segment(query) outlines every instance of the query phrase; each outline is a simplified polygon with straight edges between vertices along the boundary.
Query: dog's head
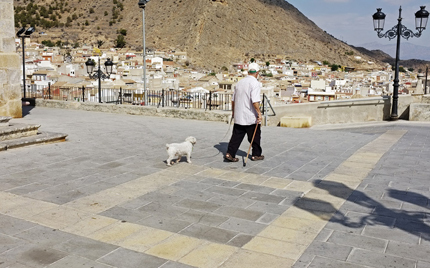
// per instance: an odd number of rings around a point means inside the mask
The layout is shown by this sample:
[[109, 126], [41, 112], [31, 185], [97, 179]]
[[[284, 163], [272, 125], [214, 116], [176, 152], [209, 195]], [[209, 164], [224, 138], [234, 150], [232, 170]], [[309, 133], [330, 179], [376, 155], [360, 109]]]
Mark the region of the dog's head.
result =
[[184, 140], [187, 141], [191, 143], [193, 146], [196, 142], [196, 138], [191, 136], [188, 137]]

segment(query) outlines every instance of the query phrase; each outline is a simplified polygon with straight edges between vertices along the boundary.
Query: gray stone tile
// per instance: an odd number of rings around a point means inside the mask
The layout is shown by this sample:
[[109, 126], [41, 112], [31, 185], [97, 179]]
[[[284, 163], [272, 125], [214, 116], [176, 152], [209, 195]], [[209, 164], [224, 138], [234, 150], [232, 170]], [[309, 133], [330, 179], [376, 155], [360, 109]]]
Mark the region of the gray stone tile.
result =
[[316, 255], [328, 258], [345, 261], [350, 253], [352, 249], [353, 248], [349, 246], [345, 246], [327, 242], [313, 241], [310, 246], [306, 249], [305, 253], [308, 254], [312, 255]]
[[14, 235], [20, 232], [27, 230], [36, 226], [38, 226], [36, 224], [22, 220], [11, 217], [6, 215], [0, 214], [0, 233], [6, 234], [9, 235]]
[[158, 202], [154, 202], [137, 209], [138, 212], [161, 216], [172, 217], [170, 218], [176, 217], [189, 210], [187, 209], [189, 208], [184, 208], [167, 204], [160, 203]]
[[180, 199], [187, 198], [197, 200], [206, 201], [216, 196], [216, 194], [206, 191], [202, 192], [188, 189], [181, 189], [171, 194], [174, 196], [182, 198]]
[[272, 195], [259, 193], [253, 192], [248, 192], [244, 194], [243, 197], [253, 200], [261, 201], [264, 202], [268, 202], [278, 204], [284, 199], [283, 197]]
[[269, 194], [275, 190], [276, 189], [272, 188], [263, 186], [261, 186], [250, 184], [242, 183], [234, 187], [236, 189], [241, 189], [243, 190], [257, 192], [265, 194]]
[[117, 267], [126, 268], [131, 268], [142, 267], [143, 264], [145, 268], [158, 268], [162, 265], [168, 261], [157, 257], [121, 248], [119, 248], [113, 252], [99, 259], [98, 262]]
[[320, 200], [312, 199], [304, 197], [297, 200], [298, 201], [294, 203], [294, 206], [298, 207], [304, 210], [311, 211], [318, 211], [332, 213], [336, 212], [337, 210], [334, 206], [327, 202]]
[[366, 226], [363, 231], [363, 235], [382, 239], [386, 239], [388, 238], [393, 241], [403, 242], [408, 243], [414, 245], [418, 245], [420, 236], [418, 235], [409, 233], [405, 231], [394, 228], [381, 226]]
[[71, 254], [83, 257], [87, 259], [94, 260], [94, 261], [103, 256], [117, 249], [118, 247], [113, 245], [82, 237], [78, 237], [71, 239], [60, 244], [54, 245], [53, 248], [54, 249]]
[[430, 249], [428, 246], [424, 245], [411, 245], [411, 244], [394, 241], [390, 241], [386, 250], [386, 253], [392, 255], [409, 259], [412, 259], [426, 262], [430, 262]]
[[254, 235], [254, 236], [261, 232], [267, 226], [262, 224], [256, 223], [252, 221], [243, 220], [243, 219], [232, 218], [230, 219], [219, 226], [221, 228], [237, 232], [241, 232], [241, 233], [250, 235]]
[[430, 262], [426, 262], [418, 261], [417, 266], [416, 268], [430, 268]]
[[182, 234], [190, 236], [201, 239], [204, 239], [212, 242], [221, 243], [225, 244], [238, 234], [238, 232], [235, 232], [227, 230], [209, 226], [201, 224], [194, 224], [179, 232]]
[[279, 215], [277, 214], [265, 213], [264, 215], [259, 218], [256, 222], [259, 223], [268, 225], [273, 222], [273, 221], [279, 217]]
[[158, 203], [164, 205], [171, 205], [180, 201], [184, 198], [184, 197], [172, 195], [164, 194], [157, 191], [158, 192], [151, 192], [142, 196], [136, 199], [143, 201], [149, 201], [153, 203]]
[[210, 212], [212, 212], [220, 208], [222, 206], [220, 205], [215, 203], [202, 201], [189, 199], [185, 199], [181, 201], [177, 203], [176, 202], [176, 206], [185, 208], [203, 211]]
[[166, 216], [165, 216], [154, 215], [147, 218], [143, 219], [136, 223], [141, 224], [150, 227], [151, 227], [168, 231], [176, 233], [179, 232], [187, 227], [193, 223], [187, 221], [179, 220], [176, 218], [170, 218]]
[[273, 203], [260, 201], [256, 201], [256, 202], [248, 207], [247, 208], [247, 209], [256, 211], [272, 213], [272, 214], [276, 214], [280, 215], [284, 212], [290, 207], [288, 206], [275, 204]]
[[54, 229], [46, 227], [40, 226], [35, 227], [27, 230], [15, 235], [15, 237], [20, 238], [29, 242], [37, 244], [40, 247], [51, 247], [57, 244], [59, 244], [67, 240], [78, 237], [77, 236], [67, 233]]
[[20, 239], [9, 236], [2, 234], [0, 234], [0, 253], [2, 253], [10, 249], [26, 243], [26, 242]]
[[323, 242], [327, 242], [329, 238], [333, 233], [335, 231], [325, 228], [319, 232], [317, 236], [314, 240], [317, 241]]
[[188, 181], [180, 181], [171, 185], [173, 186], [191, 190], [199, 191], [203, 191], [213, 186], [211, 184], [199, 183]]
[[100, 215], [117, 219], [123, 221], [125, 221], [135, 223], [144, 218], [151, 216], [151, 212], [143, 212], [138, 210], [123, 208], [125, 207], [113, 207], [101, 213], [100, 214]]
[[170, 261], [166, 263], [159, 267], [162, 268], [195, 268], [192, 266], [187, 265], [177, 262]]
[[237, 247], [242, 247], [254, 238], [255, 237], [251, 235], [239, 234], [236, 236], [227, 243], [229, 245]]
[[247, 191], [239, 189], [216, 186], [214, 186], [206, 190], [207, 192], [219, 194], [234, 196], [240, 196], [247, 192]]
[[219, 204], [221, 205], [230, 206], [242, 208], [246, 208], [256, 202], [255, 200], [247, 199], [247, 198], [231, 196], [227, 195], [218, 194], [208, 200], [209, 201], [213, 203]]
[[78, 256], [73, 256], [69, 255], [50, 265], [46, 267], [49, 268], [65, 268], [63, 267], [72, 268], [106, 268], [113, 267], [108, 265], [107, 265], [95, 262], [96, 261], [91, 260]]
[[264, 212], [255, 211], [251, 210], [233, 207], [229, 207], [225, 206], [217, 209], [214, 213], [225, 216], [254, 221], [258, 220], [263, 214], [264, 216]]
[[218, 226], [229, 219], [230, 218], [214, 214], [195, 210], [190, 210], [178, 216], [177, 219], [182, 220], [189, 222], [196, 223], [200, 223], [209, 226]]
[[49, 248], [41, 246], [27, 244], [29, 245], [23, 245], [12, 249], [2, 254], [0, 254], [0, 258], [3, 258], [12, 261], [18, 261], [22, 264], [29, 267], [34, 267], [38, 268], [40, 267], [44, 267], [56, 262], [61, 259], [65, 257], [67, 254], [63, 252]]
[[348, 261], [362, 265], [373, 267], [379, 267], [383, 268], [388, 267], [406, 267], [415, 268], [416, 261], [395, 256], [387, 254], [383, 254], [365, 250], [361, 249], [354, 249], [348, 259]]
[[302, 194], [302, 192], [286, 190], [282, 189], [277, 189], [272, 192], [271, 191], [271, 195], [280, 196], [286, 198], [293, 199], [301, 196]]
[[385, 250], [388, 241], [386, 240], [360, 235], [350, 234], [352, 233], [335, 231], [333, 233], [327, 241], [327, 242], [332, 243], [364, 249], [383, 253]]
[[309, 266], [306, 267], [310, 268], [366, 268], [369, 266], [364, 266], [343, 261], [316, 256], [312, 261]]

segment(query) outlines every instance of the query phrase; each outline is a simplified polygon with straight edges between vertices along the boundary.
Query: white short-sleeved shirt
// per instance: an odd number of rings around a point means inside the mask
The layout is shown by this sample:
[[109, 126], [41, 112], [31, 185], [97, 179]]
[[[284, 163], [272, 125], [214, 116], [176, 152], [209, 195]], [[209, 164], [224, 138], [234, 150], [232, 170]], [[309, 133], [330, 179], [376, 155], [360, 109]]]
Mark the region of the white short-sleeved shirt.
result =
[[244, 125], [250, 125], [255, 124], [257, 119], [258, 115], [257, 111], [253, 108], [253, 103], [261, 102], [261, 98], [260, 95], [261, 91], [260, 84], [256, 78], [249, 75], [238, 82], [235, 88], [232, 99], [234, 102], [234, 118], [235, 124]]

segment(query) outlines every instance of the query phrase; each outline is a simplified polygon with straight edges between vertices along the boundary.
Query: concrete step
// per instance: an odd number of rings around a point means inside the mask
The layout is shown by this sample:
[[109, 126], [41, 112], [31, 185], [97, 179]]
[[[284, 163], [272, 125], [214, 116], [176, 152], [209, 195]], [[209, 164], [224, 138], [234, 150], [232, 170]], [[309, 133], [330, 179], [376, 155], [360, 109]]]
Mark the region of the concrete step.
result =
[[40, 132], [35, 135], [26, 137], [22, 137], [11, 140], [8, 140], [0, 141], [0, 151], [27, 146], [31, 145], [49, 143], [65, 141], [67, 136], [69, 135], [61, 133], [45, 132]]
[[11, 117], [0, 116], [0, 129], [1, 127], [5, 127], [9, 126], [9, 121], [13, 118]]
[[15, 123], [9, 123], [9, 125], [7, 126], [0, 127], [0, 141], [10, 140], [37, 135], [40, 125], [23, 124]]

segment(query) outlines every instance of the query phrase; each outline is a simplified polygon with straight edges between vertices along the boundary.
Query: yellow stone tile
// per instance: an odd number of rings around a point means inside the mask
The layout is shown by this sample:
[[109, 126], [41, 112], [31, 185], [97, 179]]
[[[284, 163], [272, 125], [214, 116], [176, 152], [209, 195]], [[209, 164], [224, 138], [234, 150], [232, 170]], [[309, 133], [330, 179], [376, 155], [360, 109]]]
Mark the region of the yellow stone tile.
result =
[[208, 243], [197, 248], [191, 252], [181, 259], [180, 258], [179, 262], [189, 265], [201, 268], [217, 268], [232, 255], [239, 249], [231, 246], [212, 243]]
[[351, 174], [343, 174], [331, 173], [325, 177], [324, 180], [325, 181], [330, 181], [342, 183], [347, 182], [361, 182], [363, 178], [363, 177], [356, 176]]
[[230, 257], [224, 264], [219, 267], [222, 268], [288, 268], [292, 266], [295, 261], [291, 259], [279, 257], [267, 254], [245, 250], [240, 250]]
[[286, 187], [284, 189], [292, 191], [304, 192], [305, 193], [309, 191], [313, 188], [316, 187], [310, 182], [306, 182], [294, 180]]
[[313, 189], [304, 196], [307, 198], [312, 199], [316, 201], [323, 201], [321, 202], [329, 203], [336, 207], [343, 204], [345, 202], [346, 198], [344, 198], [338, 197], [326, 192], [324, 193], [316, 191], [318, 190]]
[[278, 178], [274, 177], [271, 177], [262, 183], [261, 185], [264, 186], [280, 189], [283, 189], [289, 185], [294, 180]]
[[226, 173], [227, 171], [220, 169], [213, 168], [209, 168], [207, 169], [206, 169], [197, 173], [197, 175], [202, 176], [215, 178], [220, 176]]
[[318, 232], [313, 232], [309, 230], [305, 231], [289, 229], [271, 225], [266, 228], [261, 232], [257, 235], [260, 237], [271, 238], [269, 239], [279, 240], [291, 243], [295, 243], [308, 246], [315, 238], [318, 234]]
[[153, 247], [145, 252], [145, 253], [162, 258], [175, 261], [179, 260], [181, 258], [205, 242], [201, 240], [181, 235], [175, 235]]
[[328, 221], [333, 215], [335, 213], [329, 212], [316, 211], [304, 210], [303, 209], [296, 207], [291, 207], [285, 211], [282, 215], [282, 216], [287, 217], [293, 217], [311, 220], [324, 220]]
[[117, 244], [129, 236], [134, 234], [146, 228], [146, 227], [137, 224], [127, 223], [118, 222], [118, 223], [108, 226], [93, 233], [87, 236], [90, 238], [100, 241], [113, 244]]
[[0, 192], [0, 197], [1, 203], [0, 208], [0, 212], [5, 214], [10, 212], [10, 211], [22, 206], [26, 206], [32, 203], [34, 199], [28, 199], [30, 198], [23, 197], [16, 195], [10, 193]]
[[116, 224], [120, 221], [119, 220], [106, 217], [98, 215], [93, 215], [93, 216], [89, 218], [76, 223], [77, 224], [60, 229], [61, 230], [74, 234], [82, 236], [87, 236], [99, 230], [111, 225]]
[[[199, 166], [191, 164], [192, 165], [187, 164], [181, 165], [177, 164], [179, 165], [174, 165], [168, 169], [164, 170], [163, 173], [165, 172], [184, 173], [182, 174], [194, 175], [207, 169], [208, 169], [207, 167]], [[167, 159], [167, 154], [166, 157]]]
[[353, 175], [362, 178], [366, 177], [368, 174], [372, 169], [366, 168], [352, 167], [348, 167], [340, 165], [340, 166], [336, 168], [333, 172], [333, 173], [340, 174], [344, 174], [348, 175], [355, 174]]
[[137, 233], [133, 235], [128, 237], [122, 241], [117, 244], [120, 246], [132, 250], [140, 252], [145, 252], [153, 246], [161, 242], [175, 234], [173, 233], [162, 230], [146, 227]]
[[32, 216], [43, 212], [57, 208], [59, 205], [47, 202], [36, 200], [32, 200], [31, 202], [22, 204], [22, 205], [12, 208], [6, 213], [7, 215], [23, 219], [27, 219]]
[[65, 204], [64, 206], [74, 208], [80, 210], [86, 211], [92, 213], [97, 214], [102, 212], [117, 205], [130, 200], [130, 198], [122, 195], [117, 192], [113, 191], [110, 188], [110, 191], [102, 191], [96, 194], [78, 199]]
[[256, 185], [260, 185], [266, 181], [269, 177], [267, 176], [256, 174], [248, 174], [247, 176], [243, 177], [240, 181], [243, 183], [253, 184]]
[[255, 237], [242, 248], [249, 250], [267, 254], [289, 259], [296, 260], [301, 256], [307, 247], [306, 245], [301, 245], [297, 243], [291, 243], [278, 240], [261, 237]]
[[227, 171], [227, 172], [217, 177], [218, 179], [222, 179], [232, 181], [240, 181], [245, 177], [248, 175], [248, 174], [240, 172], [231, 171]]
[[42, 225], [56, 229], [61, 229], [66, 227], [71, 226], [83, 220], [90, 218], [93, 214], [84, 211], [80, 211], [75, 209], [60, 206], [56, 208], [31, 216], [28, 220]]
[[271, 225], [280, 227], [285, 228], [306, 232], [312, 232], [317, 233], [321, 231], [324, 227], [326, 225], [327, 221], [322, 219], [315, 219], [311, 220], [307, 219], [291, 217], [282, 216], [273, 221]]
[[348, 168], [352, 168], [369, 169], [373, 169], [376, 163], [377, 162], [367, 162], [369, 163], [363, 162], [353, 161], [349, 159], [345, 160], [347, 161], [342, 162], [341, 166], [343, 166]]
[[380, 158], [384, 155], [380, 153], [364, 152], [356, 152], [355, 154], [348, 158], [348, 161], [363, 163], [376, 164], [380, 159]]

